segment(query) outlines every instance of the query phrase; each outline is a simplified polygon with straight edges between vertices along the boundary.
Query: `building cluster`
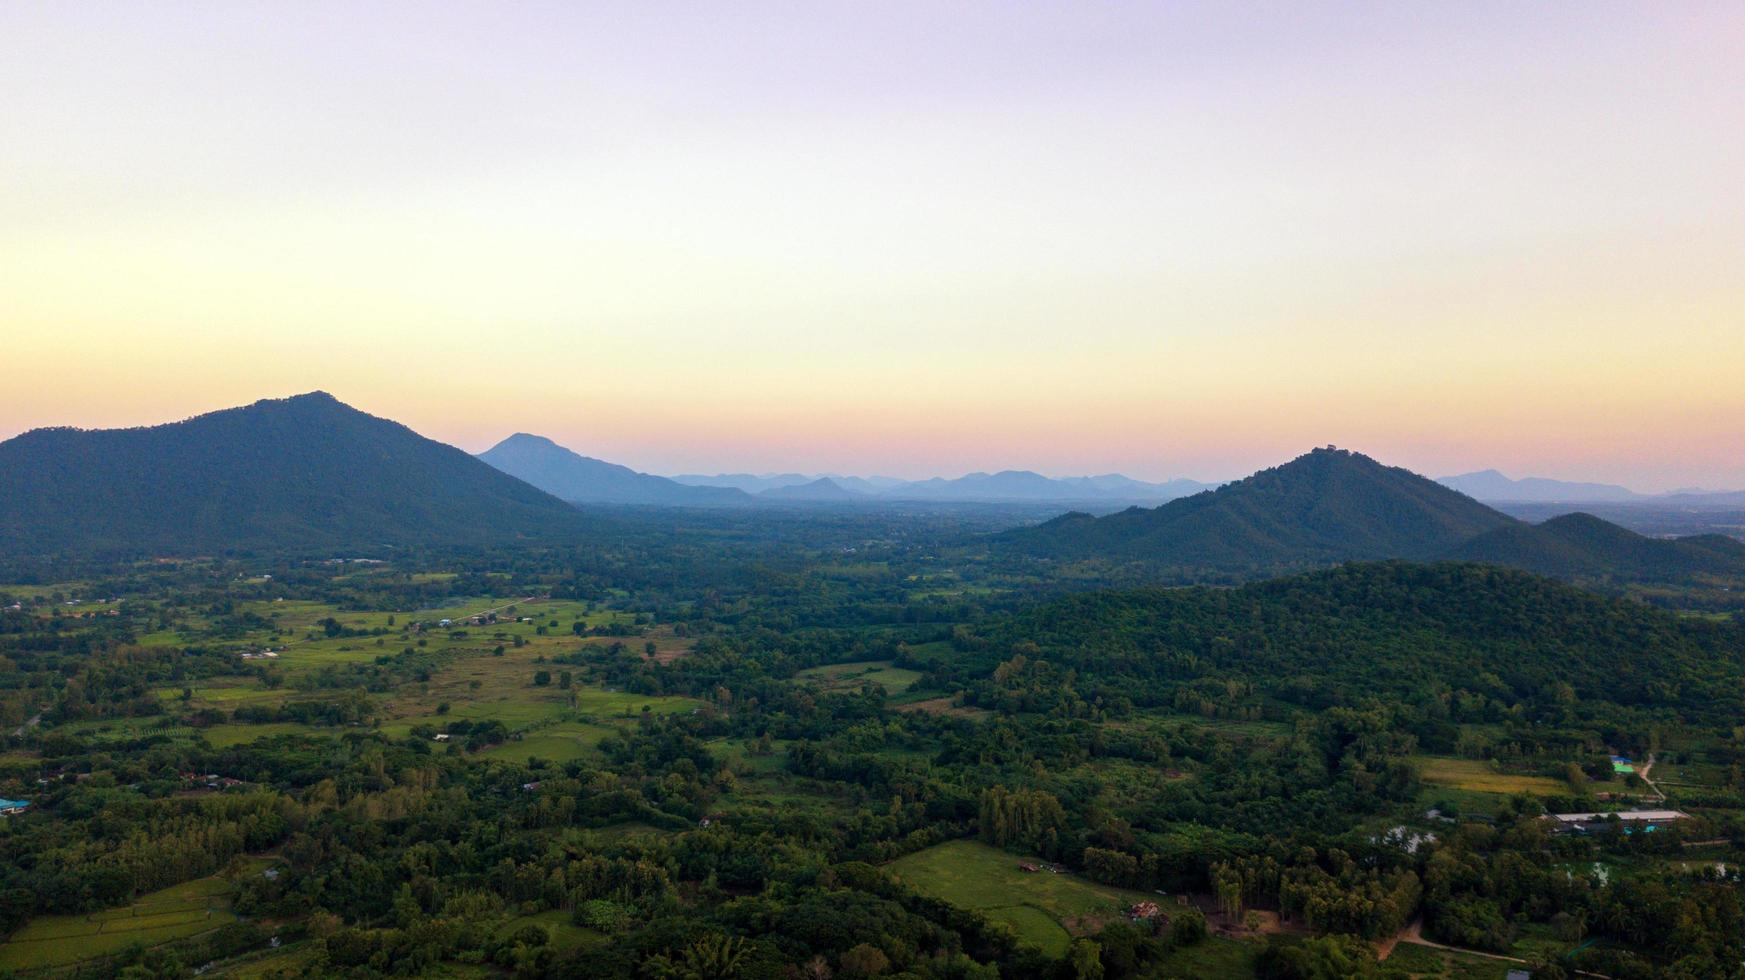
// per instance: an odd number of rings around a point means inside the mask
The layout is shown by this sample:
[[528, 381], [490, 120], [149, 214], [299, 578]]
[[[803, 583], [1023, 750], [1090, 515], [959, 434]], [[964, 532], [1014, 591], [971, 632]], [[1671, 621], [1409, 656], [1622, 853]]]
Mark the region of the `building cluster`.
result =
[[234, 778], [221, 776], [217, 774], [200, 774], [192, 772], [181, 772], [180, 777], [192, 788], [203, 788], [216, 790], [240, 787], [249, 785], [246, 781]]

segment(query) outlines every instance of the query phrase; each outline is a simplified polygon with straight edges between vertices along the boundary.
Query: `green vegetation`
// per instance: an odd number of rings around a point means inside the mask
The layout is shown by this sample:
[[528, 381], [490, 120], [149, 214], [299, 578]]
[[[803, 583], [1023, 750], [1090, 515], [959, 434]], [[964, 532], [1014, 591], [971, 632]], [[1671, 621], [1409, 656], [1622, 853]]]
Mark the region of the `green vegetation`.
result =
[[[0, 559], [5, 578], [32, 584], [0, 590], [0, 796], [31, 804], [0, 824], [0, 966], [53, 977], [340, 976], [847, 978], [900, 975], [921, 980], [1491, 976], [1504, 955], [1621, 978], [1737, 976], [1745, 925], [1738, 873], [1745, 855], [1745, 628], [1736, 618], [1679, 614], [1495, 567], [1459, 563], [1355, 565], [1233, 587], [1156, 588], [1155, 566], [1038, 561], [984, 543], [1019, 519], [1010, 511], [837, 512], [795, 510], [601, 515], [614, 530], [565, 542], [408, 550], [381, 564], [262, 552], [170, 561]], [[1543, 813], [1626, 809], [1644, 803], [1688, 813], [1649, 832], [1557, 833]], [[1635, 758], [1638, 773], [1614, 773], [1612, 754]]]
[[1020, 857], [974, 841], [953, 841], [903, 857], [887, 867], [900, 882], [961, 907], [976, 910], [1011, 928], [1019, 941], [1057, 957], [1066, 954], [1074, 935], [1086, 935], [1115, 920], [1133, 903], [1155, 898], [1144, 893], [1098, 885], [1071, 874], [1058, 874], [1045, 870], [1022, 871], [1023, 864], [1039, 868], [1040, 859]]
[[215, 876], [193, 880], [141, 896], [127, 905], [83, 915], [44, 916], [33, 920], [0, 943], [0, 970], [19, 970], [63, 966], [111, 954], [135, 946], [149, 946], [210, 931], [236, 919], [230, 910], [231, 883]]

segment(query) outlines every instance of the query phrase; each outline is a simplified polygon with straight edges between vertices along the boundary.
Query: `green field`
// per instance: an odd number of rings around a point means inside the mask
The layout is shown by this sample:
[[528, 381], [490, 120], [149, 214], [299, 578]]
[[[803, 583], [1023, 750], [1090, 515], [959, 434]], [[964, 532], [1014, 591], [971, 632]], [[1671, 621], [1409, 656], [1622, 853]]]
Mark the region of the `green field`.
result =
[[63, 966], [119, 952], [133, 945], [149, 946], [202, 933], [236, 920], [229, 907], [230, 883], [213, 875], [147, 894], [128, 906], [82, 915], [35, 917], [0, 946], [0, 970], [21, 970]]
[[1528, 793], [1540, 796], [1567, 795], [1570, 791], [1568, 784], [1562, 781], [1541, 776], [1521, 775], [1493, 772], [1486, 761], [1430, 756], [1415, 756], [1412, 760], [1419, 768], [1421, 777], [1426, 784], [1471, 792], [1506, 795]]
[[828, 688], [857, 688], [864, 683], [874, 683], [884, 688], [889, 695], [901, 694], [913, 686], [922, 676], [919, 671], [891, 666], [891, 661], [865, 661], [812, 668], [799, 672], [798, 677], [820, 683]]
[[572, 922], [569, 913], [563, 910], [551, 910], [511, 919], [496, 931], [499, 937], [508, 937], [531, 925], [544, 929], [549, 937], [549, 945], [556, 950], [566, 950], [588, 946], [603, 945], [609, 941], [605, 935]]
[[1065, 955], [1074, 934], [1086, 932], [1095, 923], [1112, 919], [1134, 902], [1157, 899], [1146, 893], [1100, 885], [1073, 875], [1019, 871], [1018, 864], [1025, 859], [975, 841], [961, 840], [941, 844], [899, 859], [885, 866], [894, 876], [923, 893], [978, 912], [1011, 927], [1021, 943], [1036, 947], [1052, 956]]
[[216, 725], [198, 730], [214, 748], [224, 748], [274, 736], [301, 733], [337, 733], [342, 729], [314, 727], [293, 722], [275, 722], [273, 723], [251, 724], [237, 723]]
[[520, 738], [508, 741], [481, 751], [481, 757], [523, 762], [536, 758], [560, 764], [584, 758], [593, 752], [604, 738], [614, 731], [610, 726], [566, 723], [544, 729], [539, 729]]
[[1209, 936], [1200, 942], [1187, 946], [1170, 948], [1153, 975], [1160, 980], [1249, 980], [1257, 974], [1255, 966], [1260, 947], [1258, 943], [1237, 940], [1215, 936]]

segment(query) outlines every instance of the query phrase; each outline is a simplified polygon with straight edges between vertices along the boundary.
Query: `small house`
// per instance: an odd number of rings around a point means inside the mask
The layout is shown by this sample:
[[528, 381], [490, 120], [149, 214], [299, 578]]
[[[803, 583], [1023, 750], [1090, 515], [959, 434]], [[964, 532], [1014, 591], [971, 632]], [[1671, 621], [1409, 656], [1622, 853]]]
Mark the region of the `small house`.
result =
[[29, 801], [20, 800], [0, 799], [0, 815], [9, 817], [16, 814], [20, 814], [26, 811], [30, 805]]

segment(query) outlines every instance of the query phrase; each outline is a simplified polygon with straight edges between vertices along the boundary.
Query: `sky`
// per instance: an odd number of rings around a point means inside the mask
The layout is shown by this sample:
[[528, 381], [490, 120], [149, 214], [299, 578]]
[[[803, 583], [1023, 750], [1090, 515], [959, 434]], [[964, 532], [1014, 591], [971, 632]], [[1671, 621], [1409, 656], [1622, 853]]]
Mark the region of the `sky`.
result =
[[1332, 443], [1435, 476], [1471, 470], [1621, 482], [1639, 489], [1745, 487], [1745, 4], [1570, 3], [760, 3], [4, 3], [0, 19], [0, 439], [40, 425], [137, 426], [315, 389], [475, 452], [518, 430], [651, 472], [826, 471], [918, 477], [1003, 469], [1227, 479]]

